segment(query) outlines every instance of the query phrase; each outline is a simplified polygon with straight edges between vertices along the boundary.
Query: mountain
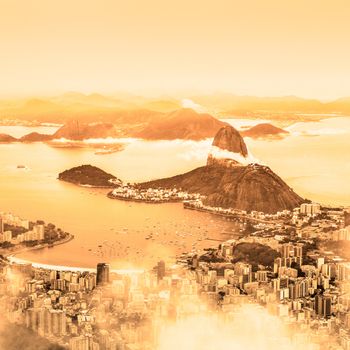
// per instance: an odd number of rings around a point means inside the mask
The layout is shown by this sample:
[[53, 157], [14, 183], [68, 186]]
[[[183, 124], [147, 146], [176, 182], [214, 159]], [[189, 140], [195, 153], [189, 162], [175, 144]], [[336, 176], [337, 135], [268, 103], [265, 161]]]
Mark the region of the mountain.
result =
[[60, 173], [58, 179], [75, 184], [84, 186], [99, 187], [109, 187], [113, 188], [121, 184], [121, 181], [113, 175], [108, 173], [94, 166], [88, 165], [80, 165], [82, 166], [75, 167]]
[[[208, 158], [207, 165], [183, 174], [168, 178], [137, 184], [142, 188], [176, 188], [184, 190], [191, 193], [199, 193], [205, 196], [204, 204], [215, 207], [232, 208], [249, 211], [249, 212], [254, 210], [269, 213], [273, 213], [287, 209], [291, 210], [300, 205], [304, 200], [298, 195], [277, 175], [267, 166], [252, 163], [245, 166], [236, 159], [233, 163], [231, 158], [218, 158], [211, 153]], [[238, 155], [243, 159], [250, 159], [243, 140], [237, 131], [232, 126], [226, 126], [219, 131], [214, 139], [213, 146], [220, 149], [222, 151]]]
[[7, 134], [0, 134], [0, 143], [6, 143], [15, 142], [19, 140]]
[[133, 136], [149, 140], [166, 140], [183, 139], [198, 140], [213, 137], [220, 128], [227, 124], [218, 120], [209, 114], [199, 113], [191, 109], [187, 109], [183, 108], [166, 114], [157, 120], [151, 121], [145, 128], [140, 131], [135, 133]]
[[246, 137], [257, 138], [277, 138], [285, 136], [290, 133], [289, 132], [285, 130], [268, 123], [261, 123], [263, 124], [259, 124], [241, 132], [242, 136]]
[[82, 140], [86, 139], [97, 138], [118, 137], [118, 131], [114, 124], [110, 123], [92, 123], [90, 124], [82, 123], [76, 120], [71, 120], [60, 128], [53, 134], [53, 138], [56, 139], [63, 138], [71, 140]]

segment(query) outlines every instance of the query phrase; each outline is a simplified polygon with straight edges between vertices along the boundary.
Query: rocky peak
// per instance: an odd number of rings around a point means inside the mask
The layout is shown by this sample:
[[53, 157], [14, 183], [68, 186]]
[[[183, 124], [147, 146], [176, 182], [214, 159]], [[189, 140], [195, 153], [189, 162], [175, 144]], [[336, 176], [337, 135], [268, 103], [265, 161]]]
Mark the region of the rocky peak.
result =
[[211, 149], [209, 153], [207, 161], [207, 165], [222, 164], [230, 166], [245, 163], [248, 156], [248, 151], [245, 143], [242, 137], [238, 131], [231, 125], [228, 125], [221, 128], [217, 133], [214, 138]]

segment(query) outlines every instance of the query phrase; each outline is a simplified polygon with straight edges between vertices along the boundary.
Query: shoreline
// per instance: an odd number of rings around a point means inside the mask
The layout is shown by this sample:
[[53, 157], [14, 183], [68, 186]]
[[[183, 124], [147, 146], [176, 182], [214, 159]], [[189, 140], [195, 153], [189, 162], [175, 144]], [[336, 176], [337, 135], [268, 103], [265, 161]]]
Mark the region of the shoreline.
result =
[[60, 182], [61, 181], [72, 184], [76, 186], [82, 187], [83, 188], [100, 189], [110, 189], [115, 187], [109, 186], [101, 186], [85, 184], [76, 183], [64, 180], [57, 178]]
[[107, 192], [107, 197], [110, 199], [122, 200], [125, 201], [142, 203], [151, 204], [158, 204], [175, 203], [179, 203], [183, 202], [183, 199], [179, 199], [165, 200], [154, 201], [150, 200], [133, 198], [120, 196], [112, 195], [112, 191], [111, 190], [108, 194]]
[[184, 209], [193, 210], [203, 212], [222, 217], [229, 219], [233, 221], [243, 222], [247, 221], [265, 223], [281, 223], [283, 222], [278, 222], [275, 220], [268, 220], [256, 218], [250, 216], [246, 214], [230, 213], [225, 213], [215, 210], [211, 210], [206, 208], [196, 207], [184, 202], [183, 205]]
[[75, 236], [69, 233], [67, 237], [63, 239], [56, 241], [52, 243], [47, 243], [41, 244], [31, 247], [23, 247], [23, 248], [5, 253], [2, 255], [7, 259], [13, 258], [17, 255], [25, 252], [43, 249], [48, 248], [52, 248], [58, 245], [61, 245], [69, 242], [73, 240]]

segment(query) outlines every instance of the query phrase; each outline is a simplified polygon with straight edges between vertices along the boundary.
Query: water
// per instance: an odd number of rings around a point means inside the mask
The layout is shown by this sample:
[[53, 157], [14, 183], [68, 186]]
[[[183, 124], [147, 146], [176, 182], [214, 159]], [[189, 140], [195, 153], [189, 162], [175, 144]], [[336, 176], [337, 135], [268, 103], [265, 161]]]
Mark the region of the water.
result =
[[43, 134], [53, 134], [58, 128], [59, 127], [45, 126], [36, 127], [18, 126], [15, 127], [11, 126], [0, 126], [0, 133], [8, 134], [14, 137], [19, 138], [25, 135], [33, 132], [37, 132]]
[[[51, 222], [75, 235], [75, 239], [66, 244], [47, 249], [23, 253], [18, 256], [36, 262], [56, 265], [94, 267], [99, 261], [110, 261], [114, 268], [150, 267], [161, 259], [174, 260], [175, 255], [196, 248], [219, 245], [219, 241], [209, 240], [197, 241], [206, 238], [221, 240], [228, 239], [238, 230], [234, 223], [223, 220], [212, 215], [183, 209], [182, 204], [178, 203], [154, 205], [111, 200], [106, 197], [107, 190], [83, 188], [57, 180], [58, 172], [80, 164], [93, 164], [126, 180], [145, 180], [153, 177], [170, 175], [180, 169], [186, 171], [192, 167], [191, 161], [185, 161], [183, 167], [174, 168], [175, 150], [169, 150], [170, 157], [163, 153], [157, 144], [150, 144], [146, 150], [144, 145], [140, 156], [132, 144], [125, 152], [103, 155], [95, 155], [92, 149], [68, 149], [54, 148], [42, 143], [26, 144], [0, 144], [0, 210], [12, 212], [31, 220], [42, 219], [46, 222]], [[18, 164], [24, 164], [29, 169], [17, 169]], [[152, 232], [154, 239], [144, 239]], [[160, 164], [165, 165], [163, 170]], [[194, 162], [194, 166], [200, 165]]]
[[[56, 180], [58, 173], [71, 167], [83, 164], [93, 164], [127, 181], [143, 181], [185, 172], [205, 163], [211, 140], [198, 142], [188, 141], [167, 141], [149, 142], [130, 140], [123, 152], [97, 156], [92, 149], [70, 149], [54, 148], [42, 143], [26, 144], [0, 144], [0, 210], [10, 211], [31, 220], [40, 219], [53, 223], [75, 235], [75, 239], [69, 243], [49, 249], [24, 253], [19, 257], [48, 264], [93, 267], [100, 261], [110, 261], [115, 268], [145, 267], [153, 266], [159, 259], [170, 259], [181, 252], [191, 250], [196, 241], [199, 248], [217, 246], [218, 242], [211, 240], [196, 240], [208, 238], [223, 240], [232, 237], [237, 231], [237, 225], [208, 214], [183, 209], [181, 203], [154, 205], [106, 199], [106, 190], [82, 188]], [[271, 141], [246, 139], [248, 147], [255, 157], [271, 167], [300, 195], [325, 204], [350, 205], [350, 118], [333, 118], [317, 123], [298, 123], [288, 128], [292, 134], [283, 140]], [[13, 135], [21, 136], [18, 127], [12, 127], [6, 131]], [[17, 169], [18, 164], [26, 165], [29, 169]], [[145, 239], [152, 232], [154, 240]], [[0, 126], [0, 133], [5, 132]]]

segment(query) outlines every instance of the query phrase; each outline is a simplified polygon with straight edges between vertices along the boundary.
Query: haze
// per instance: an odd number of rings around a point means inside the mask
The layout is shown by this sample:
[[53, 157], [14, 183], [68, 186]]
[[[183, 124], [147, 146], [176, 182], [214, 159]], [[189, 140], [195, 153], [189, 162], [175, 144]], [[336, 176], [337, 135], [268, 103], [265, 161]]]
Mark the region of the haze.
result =
[[1, 79], [0, 96], [55, 93], [73, 90], [89, 93], [95, 91], [112, 93], [121, 90], [152, 93], [167, 93], [182, 90], [212, 92], [217, 90], [250, 95], [293, 95], [331, 99], [348, 95], [350, 90], [350, 51], [348, 43], [350, 28], [348, 23], [350, 4], [347, 0], [326, 1], [300, 1], [259, 0], [245, 1], [229, 0], [207, 1], [162, 1], [158, 0], [142, 1], [99, 1], [65, 0], [57, 2], [42, 0], [23, 1], [15, 0], [1, 0], [0, 27], [1, 55], [0, 73]]

